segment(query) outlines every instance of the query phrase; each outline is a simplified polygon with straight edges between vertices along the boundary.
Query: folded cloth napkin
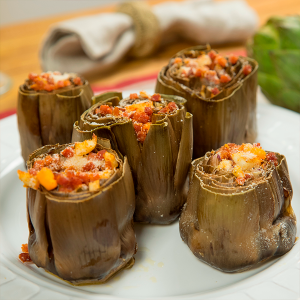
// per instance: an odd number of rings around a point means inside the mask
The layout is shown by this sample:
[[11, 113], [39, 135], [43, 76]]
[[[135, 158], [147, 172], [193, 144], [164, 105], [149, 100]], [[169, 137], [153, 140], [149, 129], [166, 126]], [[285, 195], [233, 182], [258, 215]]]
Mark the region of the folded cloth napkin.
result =
[[180, 2], [164, 2], [147, 9], [141, 5], [142, 2], [123, 3], [118, 11], [114, 13], [105, 13], [64, 21], [52, 26], [43, 43], [41, 50], [41, 61], [43, 70], [55, 70], [63, 72], [74, 72], [86, 75], [93, 73], [103, 73], [112, 67], [128, 54], [138, 57], [149, 55], [154, 52], [158, 46], [166, 43], [171, 37], [186, 38], [198, 44], [233, 42], [246, 40], [256, 31], [258, 23], [258, 18], [255, 12], [243, 1], [238, 0], [222, 2], [215, 2], [211, 0], [195, 0]]

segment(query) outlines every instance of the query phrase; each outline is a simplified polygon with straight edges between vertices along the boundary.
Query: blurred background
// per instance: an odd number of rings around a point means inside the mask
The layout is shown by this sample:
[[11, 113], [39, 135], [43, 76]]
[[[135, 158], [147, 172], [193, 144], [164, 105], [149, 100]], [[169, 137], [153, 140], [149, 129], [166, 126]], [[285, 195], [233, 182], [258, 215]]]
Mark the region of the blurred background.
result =
[[[122, 0], [43, 0], [0, 0], [0, 69], [1, 73], [0, 84], [1, 95], [0, 100], [0, 119], [16, 112], [18, 86], [22, 84], [30, 72], [42, 72], [41, 63], [39, 56], [42, 43], [51, 26], [56, 23], [75, 18], [116, 11], [117, 6]], [[147, 57], [137, 58], [126, 56], [113, 68], [108, 68], [103, 72], [86, 75], [96, 93], [113, 89], [154, 89], [156, 76], [159, 71], [178, 50], [195, 45], [194, 41], [187, 39], [177, 39], [176, 43], [167, 44], [152, 55]], [[256, 13], [258, 17], [258, 26], [264, 25], [272, 15], [279, 15], [283, 16], [300, 14], [300, 0], [247, 0], [246, 2]], [[240, 55], [246, 55], [246, 40], [213, 45], [219, 52], [227, 54], [233, 52]], [[158, 4], [170, 1], [160, 0], [142, 1], [138, 2], [146, 2], [152, 7]], [[214, 2], [226, 2], [226, 0], [217, 0]], [[176, 3], [183, 2], [183, 0], [175, 0]]]

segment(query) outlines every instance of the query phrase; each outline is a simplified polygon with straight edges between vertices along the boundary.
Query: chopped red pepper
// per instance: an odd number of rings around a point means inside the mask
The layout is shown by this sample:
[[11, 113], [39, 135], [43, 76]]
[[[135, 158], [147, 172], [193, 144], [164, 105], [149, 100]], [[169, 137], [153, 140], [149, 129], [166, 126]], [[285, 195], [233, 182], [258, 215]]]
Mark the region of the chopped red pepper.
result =
[[151, 100], [155, 102], [156, 101], [160, 101], [161, 99], [161, 95], [159, 94], [154, 94], [151, 96]]
[[231, 77], [227, 74], [223, 74], [225, 75], [221, 75], [220, 78], [220, 82], [223, 83], [229, 83], [227, 82], [231, 81]]
[[244, 184], [246, 180], [244, 177], [238, 177], [237, 179], [236, 177], [236, 182], [240, 185], [244, 185]]
[[212, 59], [210, 60], [214, 60], [216, 58], [217, 54], [214, 50], [210, 50], [212, 51], [208, 52], [208, 56]]
[[215, 62], [217, 62], [220, 66], [224, 67], [223, 68], [227, 66], [227, 62], [226, 58], [220, 55], [216, 57]]
[[106, 150], [102, 150], [97, 153], [97, 157], [100, 159], [104, 159], [104, 156], [107, 151]]
[[242, 71], [245, 76], [246, 74], [246, 76], [250, 74], [252, 71], [252, 66], [249, 64], [248, 64], [243, 67], [243, 71]]
[[74, 149], [72, 147], [68, 147], [66, 148], [62, 151], [61, 152], [62, 155], [67, 158], [73, 157], [75, 153]]
[[153, 112], [153, 111], [151, 107], [145, 107], [144, 111], [150, 118], [152, 116]]
[[218, 88], [216, 87], [214, 87], [211, 91], [212, 94], [215, 95], [219, 94], [220, 92]]
[[21, 262], [25, 263], [29, 263], [33, 261], [31, 259], [29, 253], [21, 253], [20, 255], [19, 253], [19, 258], [21, 261]]
[[114, 107], [113, 112], [113, 116], [119, 116], [120, 115], [120, 111], [118, 107]]
[[74, 84], [77, 85], [82, 85], [82, 82], [80, 77], [75, 77], [73, 80]]
[[101, 105], [99, 111], [100, 114], [103, 115], [112, 114], [112, 110], [110, 106], [106, 105]]
[[130, 99], [133, 100], [140, 98], [139, 97], [137, 93], [133, 93], [131, 94], [130, 95]]
[[177, 106], [175, 102], [171, 102], [169, 103], [168, 103], [167, 107], [169, 108], [170, 112], [172, 112], [176, 110], [177, 110], [178, 107]]
[[82, 168], [84, 172], [85, 171], [91, 171], [95, 169], [95, 164], [93, 162], [89, 162]]
[[148, 114], [141, 112], [136, 112], [133, 117], [133, 121], [134, 120], [137, 122], [145, 124], [149, 122], [150, 122], [150, 116]]
[[266, 159], [271, 162], [274, 162], [272, 163], [276, 166], [278, 165], [278, 161], [276, 156], [274, 152], [270, 152], [266, 155]]
[[235, 65], [238, 60], [238, 56], [233, 54], [229, 55], [229, 59], [228, 57], [230, 63], [233, 65]]

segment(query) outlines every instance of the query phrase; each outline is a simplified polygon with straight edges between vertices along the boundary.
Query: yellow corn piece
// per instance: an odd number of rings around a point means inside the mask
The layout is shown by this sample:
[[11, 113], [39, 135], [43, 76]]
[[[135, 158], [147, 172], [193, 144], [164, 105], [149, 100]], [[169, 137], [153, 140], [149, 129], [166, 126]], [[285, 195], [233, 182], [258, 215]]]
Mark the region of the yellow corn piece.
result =
[[118, 162], [116, 160], [115, 156], [112, 154], [108, 152], [106, 152], [105, 151], [104, 158], [106, 162], [110, 162], [112, 167], [112, 168], [116, 168], [118, 166]]
[[102, 172], [101, 175], [101, 179], [109, 179], [113, 172], [112, 170], [106, 170]]
[[264, 160], [266, 157], [266, 152], [262, 149], [257, 147], [253, 147], [251, 150], [251, 154], [252, 153], [256, 155], [261, 159]]
[[24, 187], [29, 187], [36, 190], [39, 188], [39, 182], [36, 177], [37, 176], [31, 176], [29, 173], [19, 170], [17, 171], [18, 173], [19, 179], [24, 183]]
[[140, 91], [140, 95], [141, 97], [150, 99], [150, 96], [144, 91]]
[[57, 182], [54, 178], [54, 174], [53, 173], [49, 168], [44, 167], [38, 172], [37, 177], [37, 178], [41, 185], [45, 187], [47, 190], [51, 190], [57, 187]]
[[233, 170], [232, 172], [234, 176], [239, 177], [244, 177], [244, 174], [241, 167], [238, 165], [236, 165]]
[[83, 142], [79, 142], [75, 143], [75, 155], [83, 156], [84, 155], [89, 153], [96, 147], [97, 141], [97, 137], [94, 133], [92, 139], [88, 140], [86, 140]]
[[96, 180], [92, 182], [89, 182], [89, 191], [95, 191], [100, 189], [100, 184], [99, 180]]
[[130, 105], [125, 107], [126, 111], [132, 111], [143, 112], [145, 111], [145, 107], [152, 107], [153, 105], [151, 101], [146, 101], [148, 102], [143, 102], [135, 104]]

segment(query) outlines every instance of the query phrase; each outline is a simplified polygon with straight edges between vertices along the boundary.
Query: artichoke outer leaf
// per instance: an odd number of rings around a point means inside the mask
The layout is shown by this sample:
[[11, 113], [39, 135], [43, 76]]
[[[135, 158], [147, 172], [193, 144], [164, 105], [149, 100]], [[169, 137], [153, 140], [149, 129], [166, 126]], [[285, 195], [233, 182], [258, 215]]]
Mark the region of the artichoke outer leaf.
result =
[[[74, 285], [92, 284], [105, 282], [111, 276], [120, 269], [126, 267], [134, 261], [133, 256], [136, 251], [136, 240], [133, 228], [133, 217], [135, 202], [134, 186], [129, 165], [126, 156], [123, 161], [117, 157], [119, 168], [112, 178], [97, 191], [93, 192], [85, 191], [68, 194], [42, 189], [35, 191], [27, 187], [27, 211], [29, 230], [28, 248], [30, 256], [35, 264], [56, 275]], [[27, 163], [30, 168], [36, 156], [57, 153], [73, 144], [57, 145], [43, 146], [31, 154]], [[104, 149], [101, 145], [96, 145], [98, 151]], [[105, 149], [109, 152], [116, 154], [112, 149]]]
[[204, 157], [193, 161], [191, 171], [190, 188], [187, 201], [180, 219], [180, 233], [183, 240], [200, 260], [224, 272], [237, 272], [245, 270], [270, 257], [284, 254], [293, 247], [296, 235], [296, 218], [291, 206], [292, 191], [285, 156], [275, 153], [279, 162], [277, 167], [273, 166], [269, 173], [251, 185], [244, 187], [233, 187], [226, 177], [207, 174], [203, 170], [208, 168], [205, 163], [211, 155], [209, 151]]
[[[99, 137], [109, 138], [111, 141], [112, 148], [123, 155], [128, 157], [135, 185], [136, 201], [135, 221], [159, 224], [168, 224], [175, 220], [179, 215], [182, 207], [186, 200], [186, 194], [184, 185], [181, 181], [186, 182], [188, 175], [188, 169], [186, 166], [189, 156], [185, 149], [190, 149], [190, 145], [183, 145], [191, 142], [190, 133], [185, 136], [181, 133], [190, 129], [191, 123], [191, 114], [188, 118], [184, 117], [186, 100], [178, 96], [160, 95], [165, 99], [169, 101], [173, 101], [180, 107], [176, 113], [166, 116], [155, 114], [152, 115], [152, 122], [145, 140], [143, 144], [139, 143], [134, 129], [132, 121], [122, 121], [118, 122], [110, 121], [103, 123], [103, 118], [95, 119], [91, 113], [94, 109], [107, 102], [110, 96], [104, 94], [99, 102], [82, 114], [80, 122], [74, 124], [73, 141], [80, 141], [87, 131], [94, 133]], [[179, 174], [175, 184], [175, 171], [178, 164], [183, 173]], [[104, 128], [110, 132], [110, 135], [105, 135]], [[118, 101], [113, 104], [110, 100], [112, 106], [118, 105]], [[189, 125], [185, 125], [186, 119]], [[160, 209], [156, 209], [159, 205]]]
[[[254, 142], [257, 134], [256, 115], [256, 93], [257, 75], [258, 63], [252, 59], [239, 57], [240, 64], [245, 63], [247, 59], [252, 66], [252, 71], [249, 75], [242, 79], [238, 76], [241, 76], [241, 69], [233, 83], [228, 85], [222, 92], [215, 97], [208, 99], [201, 98], [195, 91], [172, 78], [168, 72], [170, 65], [163, 67], [158, 76], [155, 91], [161, 93], [171, 93], [175, 95], [181, 96], [187, 99], [186, 108], [194, 117], [193, 122], [193, 134], [195, 137], [193, 147], [193, 158], [201, 157], [205, 152], [219, 147], [229, 141], [235, 143]], [[177, 53], [174, 57], [187, 55], [191, 52], [200, 51], [210, 52], [210, 46], [198, 46], [185, 49]], [[236, 122], [231, 122], [233, 118]]]
[[300, 43], [299, 39], [300, 31], [300, 16], [296, 15], [295, 16], [279, 17], [272, 17], [268, 22], [268, 24], [272, 24], [275, 27], [279, 37], [280, 43], [280, 48], [283, 49], [287, 49], [291, 50], [292, 49], [299, 50], [300, 48]]
[[26, 161], [31, 153], [36, 149], [44, 145], [58, 143], [67, 143], [71, 142], [72, 130], [73, 124], [84, 111], [90, 107], [93, 92], [88, 82], [86, 81], [82, 86], [74, 87], [67, 87], [50, 92], [43, 92], [29, 91], [22, 84], [19, 88], [18, 103], [18, 112], [17, 114], [22, 154], [24, 161]]
[[285, 86], [290, 89], [294, 89], [300, 91], [300, 84], [299, 86], [300, 78], [300, 53], [299, 49], [297, 50], [275, 50], [270, 52], [270, 56], [273, 63], [277, 71], [276, 73], [278, 77], [282, 80]]
[[267, 46], [271, 48], [269, 49], [276, 49], [280, 48], [280, 42], [279, 35], [275, 27], [272, 23], [268, 23], [260, 28], [253, 38], [253, 42], [254, 46]]

